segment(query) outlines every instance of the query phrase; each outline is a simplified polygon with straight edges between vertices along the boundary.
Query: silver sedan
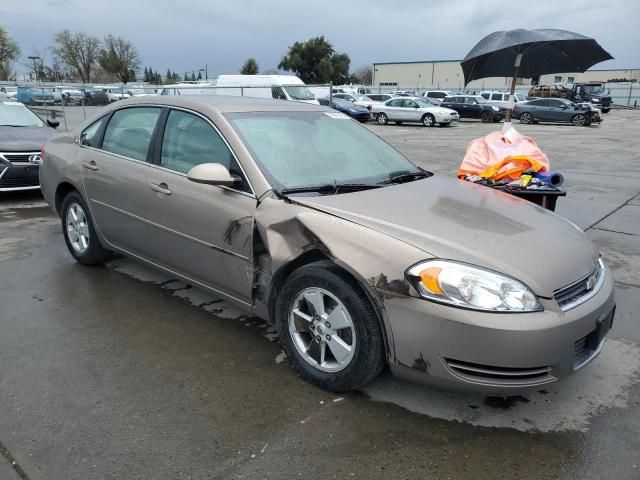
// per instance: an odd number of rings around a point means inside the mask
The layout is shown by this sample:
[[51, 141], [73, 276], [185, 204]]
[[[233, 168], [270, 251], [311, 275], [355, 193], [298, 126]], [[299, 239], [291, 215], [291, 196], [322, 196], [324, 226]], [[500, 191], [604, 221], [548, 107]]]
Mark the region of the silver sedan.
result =
[[427, 127], [431, 127], [437, 124], [443, 126], [451, 124], [451, 122], [460, 120], [459, 114], [454, 110], [438, 106], [426, 99], [414, 97], [404, 97], [389, 100], [383, 104], [379, 105], [374, 105], [371, 110], [371, 115], [381, 125], [385, 125], [390, 121], [400, 124], [404, 122], [413, 123], [420, 123]]

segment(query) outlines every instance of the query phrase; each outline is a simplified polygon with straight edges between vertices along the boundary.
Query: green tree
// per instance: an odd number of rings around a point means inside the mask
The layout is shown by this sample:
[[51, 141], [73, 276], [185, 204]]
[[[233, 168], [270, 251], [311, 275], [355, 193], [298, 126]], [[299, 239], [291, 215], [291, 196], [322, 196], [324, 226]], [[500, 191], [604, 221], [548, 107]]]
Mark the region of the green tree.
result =
[[122, 37], [116, 36], [110, 34], [104, 38], [104, 47], [100, 51], [98, 57], [99, 64], [106, 72], [113, 73], [121, 82], [125, 84], [133, 80], [129, 73], [139, 67], [140, 60], [139, 55], [137, 50], [133, 44]]
[[149, 82], [149, 73], [147, 67], [145, 67], [144, 72], [143, 81], [145, 82]]
[[190, 80], [192, 81], [196, 81], [195, 73], [193, 71], [191, 74]]
[[246, 75], [254, 75], [258, 74], [259, 70], [259, 67], [257, 61], [253, 58], [252, 57], [247, 59], [243, 65], [240, 70], [240, 73]]
[[183, 79], [184, 81], [188, 81], [189, 79], [187, 73], [187, 72], [184, 73], [184, 77]]
[[0, 80], [9, 80], [13, 75], [11, 65], [11, 63], [19, 58], [21, 51], [17, 43], [10, 38], [7, 31], [0, 25]]
[[350, 56], [345, 53], [337, 53], [330, 42], [326, 41], [324, 36], [312, 38], [305, 42], [295, 42], [281, 60], [277, 68], [294, 73], [307, 84], [327, 83], [331, 81], [336, 84], [347, 83], [349, 76]]
[[71, 32], [67, 29], [54, 34], [52, 51], [61, 62], [77, 72], [83, 83], [90, 83], [92, 74], [95, 70], [97, 66], [101, 43], [98, 37], [81, 32]]
[[202, 76], [201, 72], [198, 72], [197, 80], [202, 80]]

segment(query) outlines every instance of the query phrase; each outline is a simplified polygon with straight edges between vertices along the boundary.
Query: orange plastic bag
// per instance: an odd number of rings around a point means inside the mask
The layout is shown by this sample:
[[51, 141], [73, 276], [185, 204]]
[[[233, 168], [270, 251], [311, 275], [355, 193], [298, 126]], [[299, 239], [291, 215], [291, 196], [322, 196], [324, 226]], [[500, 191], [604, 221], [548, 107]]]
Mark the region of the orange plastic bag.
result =
[[533, 139], [519, 134], [510, 136], [511, 141], [507, 140], [503, 132], [497, 131], [471, 141], [468, 146], [463, 160], [457, 173], [458, 178], [462, 178], [466, 175], [476, 175], [486, 179], [500, 180], [506, 178], [513, 180], [518, 179], [525, 170], [531, 169], [535, 172], [550, 170], [548, 157], [541, 151]]

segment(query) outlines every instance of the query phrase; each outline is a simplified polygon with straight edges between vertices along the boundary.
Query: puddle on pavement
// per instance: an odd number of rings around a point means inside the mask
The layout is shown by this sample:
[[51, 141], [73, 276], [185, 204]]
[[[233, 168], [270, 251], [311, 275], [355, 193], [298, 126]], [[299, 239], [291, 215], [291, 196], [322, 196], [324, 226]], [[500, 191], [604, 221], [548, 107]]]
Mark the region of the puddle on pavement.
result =
[[0, 210], [0, 223], [5, 223], [23, 220], [30, 220], [42, 218], [43, 219], [55, 218], [54, 212], [47, 206], [33, 206], [35, 207], [21, 208], [8, 208]]
[[[440, 419], [468, 423], [475, 426], [511, 428], [522, 431], [551, 432], [558, 431], [588, 431], [592, 418], [608, 409], [627, 407], [629, 387], [640, 381], [640, 346], [632, 342], [608, 339], [599, 357], [581, 371], [557, 384], [546, 385], [532, 394], [504, 397], [491, 397], [442, 391], [429, 387], [398, 380], [386, 373], [364, 388], [363, 392], [373, 401], [392, 403], [413, 412]], [[109, 268], [144, 282], [154, 283], [183, 299], [221, 318], [232, 319], [263, 329], [262, 335], [272, 342], [277, 340], [277, 334], [272, 326], [254, 317], [248, 317], [221, 299], [201, 289], [192, 287], [161, 272], [128, 258], [110, 262]], [[286, 358], [280, 353], [273, 361], [280, 363]]]

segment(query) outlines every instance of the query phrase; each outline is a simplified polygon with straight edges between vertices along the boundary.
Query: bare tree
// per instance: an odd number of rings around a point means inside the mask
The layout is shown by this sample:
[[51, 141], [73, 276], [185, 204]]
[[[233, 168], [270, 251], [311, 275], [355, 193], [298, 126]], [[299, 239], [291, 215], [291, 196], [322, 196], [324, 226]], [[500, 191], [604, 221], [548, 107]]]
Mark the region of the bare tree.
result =
[[61, 62], [76, 71], [84, 83], [89, 83], [97, 64], [101, 43], [99, 38], [82, 32], [71, 32], [67, 29], [54, 34], [52, 52]]
[[100, 51], [98, 59], [100, 66], [107, 72], [115, 74], [121, 82], [126, 83], [135, 80], [135, 74], [131, 75], [139, 66], [140, 62], [140, 58], [137, 50], [133, 44], [122, 37], [112, 35], [108, 35], [104, 40], [104, 47]]
[[373, 74], [372, 67], [368, 65], [364, 65], [355, 70], [353, 75], [358, 78], [358, 82], [364, 85], [372, 85], [373, 78]]
[[0, 80], [9, 80], [13, 75], [11, 65], [11, 63], [19, 57], [21, 52], [19, 47], [16, 42], [11, 39], [5, 29], [0, 26]]

